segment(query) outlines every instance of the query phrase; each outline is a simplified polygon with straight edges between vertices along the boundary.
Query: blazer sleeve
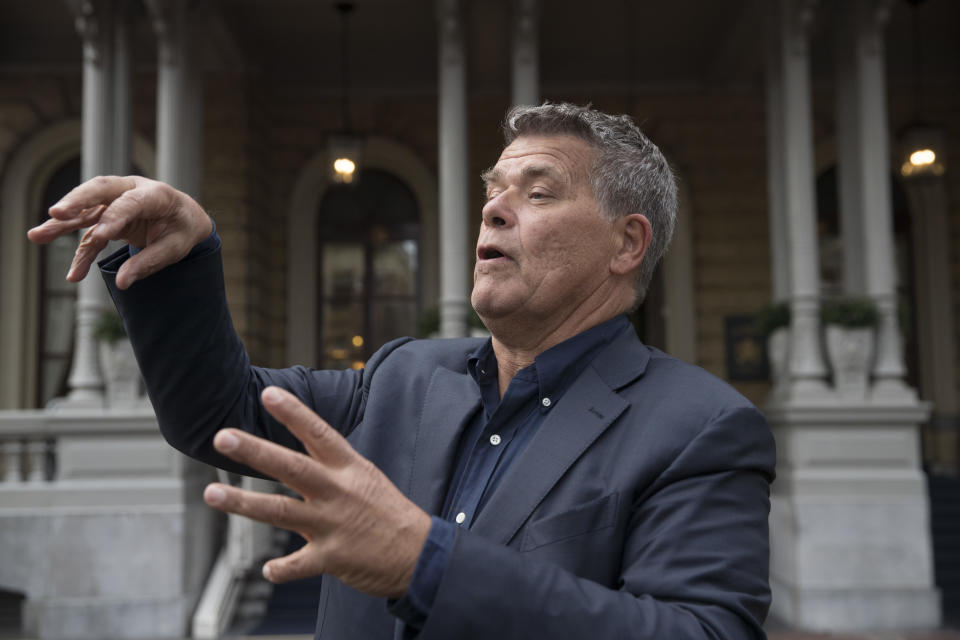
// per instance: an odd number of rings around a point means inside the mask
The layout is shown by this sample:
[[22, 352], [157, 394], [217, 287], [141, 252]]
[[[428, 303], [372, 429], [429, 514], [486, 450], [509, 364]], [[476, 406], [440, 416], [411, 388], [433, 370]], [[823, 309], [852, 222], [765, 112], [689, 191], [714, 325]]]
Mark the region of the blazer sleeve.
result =
[[220, 428], [235, 427], [302, 452], [302, 443], [263, 409], [259, 396], [264, 387], [275, 385], [290, 391], [346, 436], [362, 419], [370, 378], [381, 360], [407, 339], [388, 343], [372, 357], [363, 371], [317, 371], [300, 365], [285, 369], [270, 369], [253, 366], [235, 330], [226, 301], [219, 238], [211, 250], [198, 253], [164, 269], [122, 291], [115, 284], [116, 269], [130, 256], [126, 246], [99, 263], [103, 278], [127, 330], [164, 438], [173, 446], [191, 457], [227, 470], [257, 476], [262, 475], [219, 454], [212, 446], [212, 438]]
[[768, 539], [769, 483], [773, 480], [774, 444], [764, 417], [753, 407], [722, 412], [691, 441], [650, 488], [636, 495], [631, 510], [618, 583], [614, 588], [583, 578], [552, 564], [536, 561], [516, 549], [495, 544], [467, 530], [459, 530], [431, 612], [419, 636], [422, 640], [499, 638], [503, 640], [594, 637], [641, 640], [685, 640], [766, 638], [761, 626], [771, 602], [768, 581]]

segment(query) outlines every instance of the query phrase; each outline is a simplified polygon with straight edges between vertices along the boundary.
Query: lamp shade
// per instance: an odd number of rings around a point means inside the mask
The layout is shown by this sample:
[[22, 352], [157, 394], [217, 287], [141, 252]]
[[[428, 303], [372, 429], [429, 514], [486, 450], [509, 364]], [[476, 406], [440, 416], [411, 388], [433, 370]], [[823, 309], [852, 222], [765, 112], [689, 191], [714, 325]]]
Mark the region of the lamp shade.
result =
[[345, 133], [330, 134], [328, 141], [327, 152], [331, 180], [336, 183], [350, 184], [356, 181], [360, 168], [363, 142], [361, 136]]
[[943, 132], [939, 128], [923, 124], [915, 124], [906, 128], [900, 136], [901, 158], [901, 174], [906, 178], [930, 176], [942, 176], [946, 170], [945, 159], [944, 137]]

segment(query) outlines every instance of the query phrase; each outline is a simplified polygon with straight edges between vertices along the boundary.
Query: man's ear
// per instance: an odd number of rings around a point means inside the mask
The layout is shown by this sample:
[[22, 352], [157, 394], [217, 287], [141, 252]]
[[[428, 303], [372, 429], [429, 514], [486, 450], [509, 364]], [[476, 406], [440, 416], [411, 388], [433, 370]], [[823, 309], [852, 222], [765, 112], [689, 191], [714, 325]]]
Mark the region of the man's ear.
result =
[[634, 213], [618, 218], [614, 224], [618, 242], [618, 250], [611, 260], [610, 268], [613, 273], [619, 275], [625, 275], [639, 268], [649, 246], [652, 236], [652, 228], [648, 219], [642, 214]]

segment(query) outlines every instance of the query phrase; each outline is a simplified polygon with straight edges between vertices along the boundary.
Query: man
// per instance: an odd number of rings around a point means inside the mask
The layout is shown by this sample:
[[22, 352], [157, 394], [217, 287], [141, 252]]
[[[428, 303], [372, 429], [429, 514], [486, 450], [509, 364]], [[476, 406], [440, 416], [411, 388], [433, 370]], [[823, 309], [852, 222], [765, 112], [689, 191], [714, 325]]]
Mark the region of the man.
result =
[[99, 178], [78, 187], [51, 209], [52, 219], [29, 233], [39, 243], [90, 224], [67, 278], [79, 281], [108, 240], [120, 238], [143, 250], [123, 249], [100, 264], [112, 295], [127, 324], [164, 436], [182, 451], [221, 467], [278, 478], [304, 497], [260, 495], [213, 483], [204, 495], [210, 505], [297, 531], [309, 541], [305, 548], [264, 565], [264, 576], [276, 582], [324, 573], [317, 629], [320, 638], [760, 638], [769, 602], [767, 516], [774, 457], [772, 435], [759, 412], [720, 380], [639, 343], [624, 314], [640, 301], [671, 235], [677, 202], [673, 176], [661, 153], [629, 120], [566, 104], [514, 108], [505, 121], [506, 146], [495, 166], [483, 174], [488, 192], [477, 247], [473, 305], [493, 336], [488, 340], [393, 341], [379, 350], [361, 371], [268, 370], [251, 366], [227, 314], [217, 239], [207, 214], [187, 195], [143, 178]]

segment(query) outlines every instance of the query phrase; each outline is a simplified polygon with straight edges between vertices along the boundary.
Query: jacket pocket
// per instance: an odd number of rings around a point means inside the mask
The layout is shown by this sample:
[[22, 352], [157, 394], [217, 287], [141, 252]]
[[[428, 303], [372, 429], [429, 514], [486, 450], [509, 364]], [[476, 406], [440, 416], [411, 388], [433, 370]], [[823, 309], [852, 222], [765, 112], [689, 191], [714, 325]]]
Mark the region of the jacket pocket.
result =
[[527, 526], [520, 551], [528, 551], [614, 526], [617, 520], [618, 494], [614, 493], [578, 506], [567, 511], [537, 520]]

